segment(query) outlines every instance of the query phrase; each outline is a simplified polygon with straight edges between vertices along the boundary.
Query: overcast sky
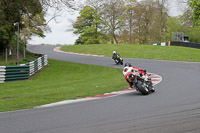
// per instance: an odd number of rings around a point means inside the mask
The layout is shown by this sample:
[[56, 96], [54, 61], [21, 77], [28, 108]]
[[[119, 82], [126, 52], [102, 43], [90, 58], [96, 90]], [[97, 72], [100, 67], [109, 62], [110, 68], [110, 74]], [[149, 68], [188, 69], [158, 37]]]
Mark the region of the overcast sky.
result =
[[[75, 40], [79, 37], [78, 36], [73, 34], [73, 31], [69, 31], [67, 30], [72, 29], [72, 25], [70, 21], [68, 20], [74, 20], [74, 22], [79, 14], [77, 13], [79, 12], [69, 13], [68, 11], [64, 11], [63, 13], [62, 11], [62, 15], [56, 18], [56, 22], [55, 20], [50, 21], [48, 24], [51, 29], [51, 32], [49, 33], [45, 33], [46, 38], [33, 37], [31, 41], [29, 41], [29, 44], [74, 44]], [[179, 3], [178, 5], [174, 0], [169, 0], [171, 1], [169, 4], [169, 15], [172, 16], [177, 16], [182, 14], [183, 10], [184, 9], [179, 7], [181, 7]], [[53, 16], [52, 13], [52, 11], [49, 11], [49, 15], [46, 17], [47, 21]]]

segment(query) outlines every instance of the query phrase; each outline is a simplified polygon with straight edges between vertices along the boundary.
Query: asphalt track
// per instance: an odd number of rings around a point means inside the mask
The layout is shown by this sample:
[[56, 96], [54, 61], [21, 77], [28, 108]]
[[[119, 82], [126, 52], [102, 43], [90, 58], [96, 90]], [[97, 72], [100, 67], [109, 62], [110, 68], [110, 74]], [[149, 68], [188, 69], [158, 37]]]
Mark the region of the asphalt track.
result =
[[[148, 133], [200, 133], [200, 63], [194, 63], [180, 62], [132, 59], [124, 59], [125, 62], [131, 62], [134, 66], [144, 68], [151, 72], [162, 76], [162, 82], [155, 86], [156, 92], [147, 96], [143, 96], [135, 92], [108, 98], [59, 106], [39, 109], [31, 109], [27, 110], [3, 113], [0, 113], [0, 133]], [[95, 57], [85, 56], [57, 53], [53, 51], [54, 46], [28, 46], [28, 50], [38, 53], [48, 54], [48, 57], [53, 59], [90, 64], [121, 68], [123, 67], [115, 65], [111, 58], [105, 57]]]

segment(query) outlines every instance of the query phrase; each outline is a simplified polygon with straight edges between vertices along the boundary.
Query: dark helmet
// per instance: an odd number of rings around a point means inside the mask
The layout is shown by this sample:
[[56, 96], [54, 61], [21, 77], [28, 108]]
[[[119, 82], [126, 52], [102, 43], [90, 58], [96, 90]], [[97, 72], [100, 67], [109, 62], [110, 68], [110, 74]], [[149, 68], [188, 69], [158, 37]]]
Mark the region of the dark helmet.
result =
[[127, 62], [128, 63], [125, 63], [124, 67], [128, 67], [126, 66], [131, 67], [132, 67], [131, 63]]

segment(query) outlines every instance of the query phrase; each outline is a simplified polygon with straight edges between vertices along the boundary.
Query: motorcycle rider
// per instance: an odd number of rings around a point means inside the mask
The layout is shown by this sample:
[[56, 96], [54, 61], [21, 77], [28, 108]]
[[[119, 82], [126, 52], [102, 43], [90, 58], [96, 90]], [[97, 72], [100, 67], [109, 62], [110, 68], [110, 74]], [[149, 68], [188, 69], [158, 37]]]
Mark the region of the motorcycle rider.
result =
[[117, 61], [119, 56], [121, 56], [115, 51], [113, 51], [113, 54], [112, 59], [115, 59], [113, 60], [117, 59]]
[[132, 78], [133, 75], [142, 76], [142, 73], [146, 74], [146, 70], [140, 69], [142, 68], [137, 68], [131, 65], [131, 63], [126, 63], [124, 69], [123, 70], [123, 74], [126, 80], [129, 84], [130, 88], [133, 88], [133, 81], [132, 83], [133, 76]]
[[[123, 70], [123, 74], [126, 80], [129, 84], [130, 88], [133, 88], [133, 80], [135, 80], [134, 76], [136, 75], [139, 76], [144, 79], [147, 74], [146, 70], [139, 68], [137, 68], [131, 65], [131, 63], [126, 63], [124, 68]], [[155, 92], [155, 90], [153, 86], [152, 85], [152, 81], [151, 83], [151, 87], [149, 89], [150, 92]]]

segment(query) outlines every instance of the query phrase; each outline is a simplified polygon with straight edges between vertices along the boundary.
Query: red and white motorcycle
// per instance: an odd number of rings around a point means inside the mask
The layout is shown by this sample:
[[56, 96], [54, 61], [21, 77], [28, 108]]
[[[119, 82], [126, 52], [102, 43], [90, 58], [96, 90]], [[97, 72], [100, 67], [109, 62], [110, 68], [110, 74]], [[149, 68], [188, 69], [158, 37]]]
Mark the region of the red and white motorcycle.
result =
[[134, 67], [130, 66], [132, 67], [125, 67], [123, 71], [123, 75], [124, 75], [128, 83], [135, 88], [136, 88], [136, 90], [144, 95], [148, 95], [150, 93], [155, 92], [155, 90], [152, 83], [150, 76], [151, 75], [147, 73], [146, 70], [145, 70], [138, 68]]

